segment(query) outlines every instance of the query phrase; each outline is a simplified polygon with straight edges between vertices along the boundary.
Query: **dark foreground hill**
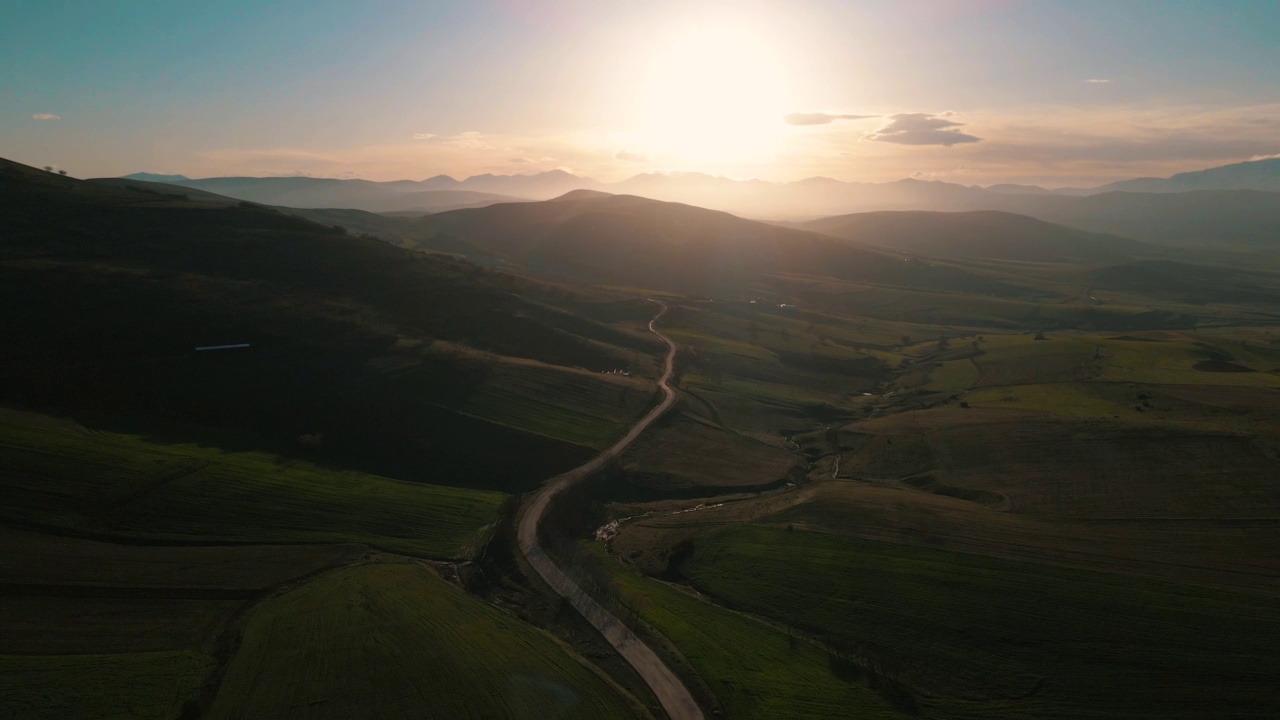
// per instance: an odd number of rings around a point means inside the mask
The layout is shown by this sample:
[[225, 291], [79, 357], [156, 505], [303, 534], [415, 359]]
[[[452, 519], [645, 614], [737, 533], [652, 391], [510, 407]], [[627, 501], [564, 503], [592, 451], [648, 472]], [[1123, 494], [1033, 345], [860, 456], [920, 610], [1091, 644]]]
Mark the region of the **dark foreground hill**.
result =
[[[425, 211], [415, 212], [408, 217], [395, 217], [358, 209], [334, 207], [315, 208], [307, 207], [290, 207], [282, 205], [267, 205], [272, 209], [309, 220], [328, 227], [339, 227], [356, 234], [367, 234], [399, 245], [416, 238], [416, 227], [411, 218], [431, 213]], [[193, 201], [225, 206], [235, 205], [246, 201], [182, 185], [125, 178], [95, 178], [87, 181], [100, 186], [125, 189], [166, 199], [174, 200], [187, 199]]]
[[810, 232], [747, 220], [722, 212], [634, 196], [575, 193], [552, 201], [501, 204], [422, 217], [417, 224], [432, 233], [426, 247], [448, 248], [467, 247], [548, 277], [590, 282], [668, 289], [694, 294], [742, 294], [760, 286], [763, 277], [781, 275], [812, 275], [938, 290], [1007, 295], [1028, 294], [1029, 290], [938, 262], [919, 259]]
[[[523, 185], [494, 183], [483, 184], [478, 182], [465, 185], [448, 178], [434, 178], [422, 181], [377, 182], [364, 180], [297, 177], [229, 177], [191, 179], [178, 176], [161, 182], [262, 204], [306, 208], [325, 208], [332, 207], [355, 208], [373, 212], [418, 210], [428, 212], [489, 204], [525, 197]], [[117, 180], [154, 180], [153, 176], [139, 174]]]
[[1125, 238], [1082, 231], [1015, 214], [993, 211], [954, 213], [906, 211], [862, 213], [832, 217], [804, 223], [800, 227], [825, 234], [900, 251], [945, 257], [979, 258], [1047, 262], [1107, 263], [1125, 260], [1141, 249], [1141, 243]]
[[[0, 403], [65, 414], [103, 425], [160, 433], [171, 432], [220, 444], [297, 452], [300, 435], [323, 436], [323, 458], [398, 476], [503, 488], [537, 480], [590, 454], [589, 448], [487, 421], [462, 410], [470, 394], [493, 372], [493, 357], [514, 356], [552, 365], [606, 369], [650, 350], [645, 339], [552, 307], [573, 300], [569, 290], [492, 272], [448, 257], [418, 253], [256, 206], [204, 203], [82, 182], [0, 160], [0, 324], [6, 331], [0, 350]], [[196, 346], [242, 343], [249, 348], [197, 353]]]

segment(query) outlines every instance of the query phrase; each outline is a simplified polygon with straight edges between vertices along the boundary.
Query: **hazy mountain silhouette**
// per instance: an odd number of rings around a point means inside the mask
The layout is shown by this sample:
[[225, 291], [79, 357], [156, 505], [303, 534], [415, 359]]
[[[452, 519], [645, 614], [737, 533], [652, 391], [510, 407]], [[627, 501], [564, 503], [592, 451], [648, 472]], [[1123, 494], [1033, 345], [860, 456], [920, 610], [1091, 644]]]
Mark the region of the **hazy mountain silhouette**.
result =
[[124, 177], [130, 179], [150, 182], [167, 183], [172, 183], [191, 180], [182, 174], [159, 174], [139, 172]]
[[418, 219], [419, 225], [433, 234], [424, 247], [440, 249], [437, 239], [456, 244], [460, 239], [491, 256], [547, 277], [578, 281], [673, 289], [696, 294], [740, 294], [758, 286], [763, 276], [792, 273], [874, 281], [887, 284], [1010, 295], [1026, 294], [1025, 289], [937, 262], [917, 259], [808, 231], [762, 223], [703, 208], [628, 195], [583, 195], [574, 194], [551, 201], [501, 204], [437, 214]]
[[1160, 193], [1181, 192], [1204, 190], [1249, 190], [1271, 192], [1280, 192], [1280, 157], [1238, 163], [1197, 171], [1180, 173], [1167, 178], [1141, 178], [1117, 182], [1102, 186], [1096, 191], [1118, 191]]
[[[414, 211], [421, 213], [483, 206], [520, 199], [545, 200], [579, 189], [639, 196], [689, 204], [758, 219], [800, 221], [851, 213], [919, 210], [953, 212], [992, 210], [1021, 214], [1090, 231], [1111, 233], [1154, 242], [1191, 243], [1270, 243], [1280, 225], [1275, 207], [1280, 196], [1259, 194], [1260, 190], [1216, 189], [1214, 196], [1192, 195], [1170, 200], [1174, 193], [1200, 186], [1275, 187], [1280, 159], [1241, 163], [1180, 175], [1164, 180], [1134, 180], [1093, 189], [1063, 188], [1052, 190], [1030, 185], [1002, 184], [988, 188], [914, 179], [883, 183], [850, 183], [819, 177], [787, 183], [732, 179], [699, 173], [646, 173], [615, 183], [600, 183], [559, 170], [530, 175], [480, 175], [461, 180], [442, 175], [419, 181], [382, 182], [308, 178], [220, 178], [174, 180], [174, 184], [268, 205], [301, 208], [351, 208], [375, 212]], [[1159, 192], [1113, 192], [1114, 187], [1155, 189]]]
[[891, 211], [854, 214], [827, 218], [802, 224], [803, 228], [842, 238], [901, 251], [944, 257], [963, 257], [1035, 261], [1091, 263], [1115, 263], [1129, 258], [1141, 249], [1141, 243], [1122, 237], [1087, 232], [1021, 215], [995, 211], [976, 211], [957, 213], [918, 211]]
[[[262, 204], [304, 208], [353, 208], [374, 212], [412, 210], [435, 211], [512, 200], [510, 196], [465, 189], [424, 189], [423, 184], [413, 181], [376, 182], [362, 180], [345, 180], [299, 177], [228, 177], [171, 181], [175, 185], [201, 190], [233, 198]], [[442, 183], [429, 180], [425, 183], [439, 187]], [[124, 179], [141, 179], [131, 175]]]
[[1269, 245], [1280, 241], [1280, 194], [1245, 190], [1221, 190], [1178, 193], [1145, 193], [1111, 192], [1083, 197], [1051, 196], [1002, 196], [999, 202], [992, 201], [993, 208], [1027, 215], [1048, 221], [1095, 232], [1111, 233], [1149, 242], [1217, 247], [1229, 245]]

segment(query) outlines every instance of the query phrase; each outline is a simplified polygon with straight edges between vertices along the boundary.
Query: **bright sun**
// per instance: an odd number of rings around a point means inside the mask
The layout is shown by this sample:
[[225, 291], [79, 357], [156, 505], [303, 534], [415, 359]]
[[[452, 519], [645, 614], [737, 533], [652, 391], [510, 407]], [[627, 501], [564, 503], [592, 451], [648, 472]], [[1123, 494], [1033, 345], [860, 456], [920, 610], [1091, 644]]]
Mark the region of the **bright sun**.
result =
[[769, 156], [786, 130], [781, 118], [788, 110], [787, 82], [777, 53], [759, 34], [740, 27], [704, 26], [670, 37], [653, 49], [646, 79], [641, 134], [657, 151], [686, 162], [726, 163], [751, 161]]

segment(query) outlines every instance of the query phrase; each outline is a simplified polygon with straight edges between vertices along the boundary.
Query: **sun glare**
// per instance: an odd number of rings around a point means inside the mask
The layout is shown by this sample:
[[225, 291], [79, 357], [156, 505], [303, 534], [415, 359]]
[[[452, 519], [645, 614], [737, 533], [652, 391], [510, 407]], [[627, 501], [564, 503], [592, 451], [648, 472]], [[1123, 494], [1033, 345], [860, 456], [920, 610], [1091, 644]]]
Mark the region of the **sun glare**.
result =
[[661, 153], [686, 162], [736, 162], [765, 158], [774, 150], [785, 129], [781, 119], [788, 109], [786, 79], [779, 56], [763, 34], [742, 27], [702, 26], [674, 36], [654, 48], [646, 77], [641, 134]]

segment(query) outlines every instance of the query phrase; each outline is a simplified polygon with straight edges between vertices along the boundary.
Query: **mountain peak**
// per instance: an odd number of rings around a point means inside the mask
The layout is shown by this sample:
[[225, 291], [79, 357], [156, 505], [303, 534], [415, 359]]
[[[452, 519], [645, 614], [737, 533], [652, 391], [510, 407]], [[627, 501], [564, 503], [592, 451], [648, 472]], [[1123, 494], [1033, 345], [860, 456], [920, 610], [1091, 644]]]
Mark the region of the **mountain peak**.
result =
[[151, 182], [170, 183], [190, 180], [190, 178], [180, 174], [158, 174], [146, 172], [139, 172], [123, 176], [123, 179]]
[[616, 197], [614, 194], [610, 193], [587, 189], [577, 189], [570, 191], [551, 200], [552, 202], [561, 201], [574, 201], [595, 199], [611, 197]]

